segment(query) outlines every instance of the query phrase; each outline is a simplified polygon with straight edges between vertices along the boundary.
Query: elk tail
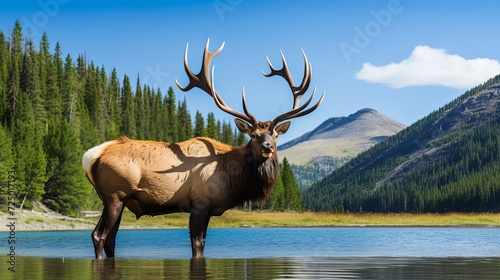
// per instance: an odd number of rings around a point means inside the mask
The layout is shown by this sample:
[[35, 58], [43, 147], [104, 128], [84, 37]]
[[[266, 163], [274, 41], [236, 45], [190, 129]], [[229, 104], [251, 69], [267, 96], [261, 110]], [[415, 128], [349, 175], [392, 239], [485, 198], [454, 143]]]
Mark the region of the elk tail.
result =
[[82, 165], [85, 173], [87, 177], [93, 186], [95, 186], [95, 183], [92, 172], [92, 168], [95, 163], [100, 157], [105, 147], [106, 147], [114, 141], [109, 141], [101, 144], [90, 149], [85, 152], [82, 158]]

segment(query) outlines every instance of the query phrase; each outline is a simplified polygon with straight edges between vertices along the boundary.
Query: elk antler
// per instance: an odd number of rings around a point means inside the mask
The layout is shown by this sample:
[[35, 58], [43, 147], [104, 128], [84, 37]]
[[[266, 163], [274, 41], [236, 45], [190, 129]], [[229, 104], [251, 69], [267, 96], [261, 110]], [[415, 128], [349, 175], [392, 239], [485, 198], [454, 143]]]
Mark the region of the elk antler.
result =
[[290, 111], [278, 116], [272, 121], [275, 125], [282, 121], [289, 119], [294, 118], [308, 114], [315, 110], [319, 106], [322, 101], [324, 97], [324, 92], [319, 101], [313, 106], [307, 110], [303, 111], [309, 104], [315, 95], [316, 87], [313, 91], [311, 96], [303, 105], [299, 107], [300, 100], [307, 90], [309, 86], [311, 81], [312, 75], [311, 65], [307, 59], [305, 52], [302, 49], [302, 55], [303, 53], [305, 67], [304, 68], [304, 74], [303, 79], [299, 87], [295, 86], [294, 82], [290, 73], [284, 56], [282, 52], [280, 52], [281, 54], [283, 66], [282, 68], [278, 70], [273, 66], [268, 57], [266, 57], [271, 71], [269, 74], [263, 73], [265, 77], [270, 77], [276, 75], [283, 77], [288, 83], [292, 92], [294, 99], [293, 105], [293, 109]]
[[188, 43], [186, 46], [184, 60], [184, 67], [189, 79], [189, 84], [183, 88], [177, 80], [176, 81], [177, 86], [183, 91], [188, 91], [195, 87], [198, 87], [213, 97], [215, 103], [221, 110], [246, 121], [251, 124], [255, 124], [257, 122], [254, 116], [247, 109], [244, 90], [242, 92], [242, 101], [244, 110], [244, 114], [237, 111], [229, 107], [215, 90], [213, 76], [213, 69], [212, 71], [212, 75], [210, 75], [210, 66], [213, 59], [217, 54], [221, 52], [224, 46], [224, 42], [216, 51], [212, 52], [208, 51], [210, 41], [208, 39], [204, 50], [202, 64], [201, 68], [199, 73], [195, 75], [189, 68], [187, 55], [188, 51]]

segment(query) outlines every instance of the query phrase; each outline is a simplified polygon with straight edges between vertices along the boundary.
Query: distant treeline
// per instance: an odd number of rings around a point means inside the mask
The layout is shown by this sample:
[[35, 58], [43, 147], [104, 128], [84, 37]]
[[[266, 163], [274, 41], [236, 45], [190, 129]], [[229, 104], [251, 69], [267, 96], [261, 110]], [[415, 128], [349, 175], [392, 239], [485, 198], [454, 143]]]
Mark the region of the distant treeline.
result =
[[[105, 141], [115, 139], [123, 135], [136, 139], [147, 139], [170, 142], [176, 142], [199, 136], [205, 136], [236, 146], [246, 144], [247, 138], [230, 124], [216, 119], [211, 112], [205, 117], [197, 110], [193, 120], [185, 100], [177, 102], [173, 88], [169, 88], [166, 94], [145, 84], [137, 77], [134, 90], [130, 79], [126, 74], [120, 82], [115, 68], [110, 73], [82, 55], [73, 58], [68, 54], [64, 59], [58, 42], [51, 54], [48, 36], [43, 34], [37, 50], [31, 38], [23, 36], [21, 23], [17, 21], [13, 29], [6, 35], [0, 30], [0, 209], [5, 208], [8, 197], [7, 190], [15, 194], [16, 206], [30, 208], [35, 201], [42, 202], [54, 210], [66, 214], [78, 214], [79, 210], [100, 207], [100, 201], [83, 173], [81, 166], [81, 156], [86, 149]], [[259, 206], [281, 210], [296, 204], [286, 203], [273, 205], [269, 204]], [[8, 175], [15, 171], [15, 190], [7, 189]]]

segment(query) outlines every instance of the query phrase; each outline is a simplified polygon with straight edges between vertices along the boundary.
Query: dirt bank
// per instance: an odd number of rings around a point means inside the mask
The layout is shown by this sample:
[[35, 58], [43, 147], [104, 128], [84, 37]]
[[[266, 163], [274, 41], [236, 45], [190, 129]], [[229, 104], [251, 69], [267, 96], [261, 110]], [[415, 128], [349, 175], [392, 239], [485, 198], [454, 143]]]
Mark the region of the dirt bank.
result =
[[0, 231], [10, 231], [14, 222], [16, 232], [17, 231], [26, 231], [49, 230], [80, 230], [93, 229], [95, 226], [95, 221], [90, 219], [69, 217], [50, 211], [44, 211], [39, 209], [35, 210], [27, 210], [21, 211], [17, 208], [11, 216], [10, 213], [0, 212]]

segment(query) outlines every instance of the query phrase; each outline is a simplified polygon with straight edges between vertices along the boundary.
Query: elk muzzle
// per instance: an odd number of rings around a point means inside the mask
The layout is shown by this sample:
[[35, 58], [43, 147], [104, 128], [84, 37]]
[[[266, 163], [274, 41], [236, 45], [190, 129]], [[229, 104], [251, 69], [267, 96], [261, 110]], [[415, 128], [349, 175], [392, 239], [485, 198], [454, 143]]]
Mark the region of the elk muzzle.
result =
[[269, 142], [265, 141], [267, 142], [262, 143], [261, 146], [261, 153], [264, 158], [270, 158], [272, 155], [274, 151], [274, 149], [273, 145]]

